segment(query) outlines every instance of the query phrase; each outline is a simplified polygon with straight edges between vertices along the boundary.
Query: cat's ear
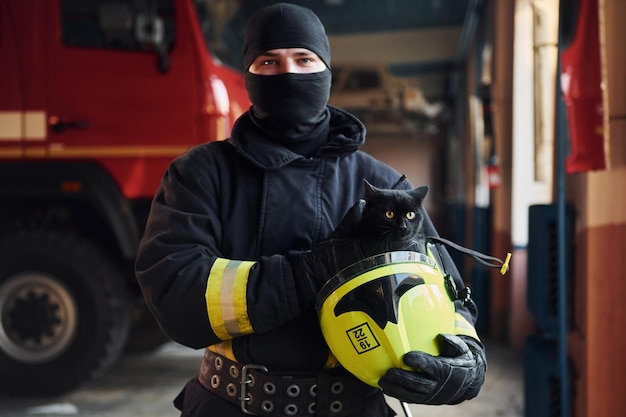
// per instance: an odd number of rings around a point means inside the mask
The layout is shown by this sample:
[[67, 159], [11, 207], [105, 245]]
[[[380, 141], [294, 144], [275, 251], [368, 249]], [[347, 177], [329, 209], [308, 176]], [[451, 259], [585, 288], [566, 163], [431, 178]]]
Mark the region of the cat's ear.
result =
[[429, 188], [428, 186], [422, 186], [415, 188], [412, 192], [413, 196], [418, 199], [423, 200], [426, 196], [428, 192]]
[[364, 178], [364, 186], [366, 199], [372, 197], [374, 194], [375, 196], [376, 188], [366, 180]]

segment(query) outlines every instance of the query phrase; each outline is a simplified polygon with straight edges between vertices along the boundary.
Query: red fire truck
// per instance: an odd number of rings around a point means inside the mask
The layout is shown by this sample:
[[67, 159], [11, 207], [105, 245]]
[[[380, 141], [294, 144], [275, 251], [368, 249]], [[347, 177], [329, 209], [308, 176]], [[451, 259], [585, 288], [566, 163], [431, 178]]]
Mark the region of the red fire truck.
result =
[[63, 393], [104, 372], [126, 348], [150, 349], [166, 340], [143, 306], [133, 271], [134, 258], [152, 197], [169, 162], [194, 144], [226, 138], [236, 117], [250, 105], [241, 74], [221, 63], [209, 49], [205, 36], [212, 27], [210, 3], [205, 0], [0, 0], [0, 376], [0, 392], [37, 395]]

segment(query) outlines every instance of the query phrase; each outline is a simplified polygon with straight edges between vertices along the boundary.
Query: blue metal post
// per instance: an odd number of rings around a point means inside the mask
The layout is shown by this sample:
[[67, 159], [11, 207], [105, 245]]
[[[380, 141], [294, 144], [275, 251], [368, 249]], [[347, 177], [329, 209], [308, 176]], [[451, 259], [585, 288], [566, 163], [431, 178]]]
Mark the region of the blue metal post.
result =
[[568, 354], [567, 331], [568, 324], [567, 309], [567, 296], [566, 253], [567, 238], [566, 225], [565, 167], [566, 149], [566, 133], [561, 95], [560, 72], [560, 49], [557, 61], [557, 78], [556, 83], [557, 87], [556, 114], [556, 130], [555, 134], [556, 142], [556, 191], [557, 213], [557, 235], [558, 307], [558, 356], [560, 379], [561, 417], [570, 417], [570, 412], [568, 368]]

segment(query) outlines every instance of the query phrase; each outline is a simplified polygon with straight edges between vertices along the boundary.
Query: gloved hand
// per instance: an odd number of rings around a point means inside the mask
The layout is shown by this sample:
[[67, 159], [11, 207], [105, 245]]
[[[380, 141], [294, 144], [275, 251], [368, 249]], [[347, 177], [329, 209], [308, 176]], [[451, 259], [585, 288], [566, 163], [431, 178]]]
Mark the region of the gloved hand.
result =
[[359, 200], [345, 215], [337, 227], [327, 238], [312, 249], [307, 251], [289, 251], [286, 256], [291, 265], [298, 284], [306, 299], [313, 299], [325, 283], [333, 276], [344, 268], [372, 254], [376, 249], [378, 242], [371, 240], [350, 237], [354, 227], [360, 219], [365, 205], [365, 200]]
[[293, 272], [297, 282], [305, 293], [305, 297], [312, 300], [318, 293], [324, 284], [338, 272], [347, 266], [365, 257], [358, 240], [352, 239], [332, 239], [323, 241], [311, 250], [307, 251], [291, 251], [287, 254], [287, 258], [291, 264]]
[[445, 334], [441, 334], [436, 338], [440, 348], [440, 356], [435, 356], [419, 351], [413, 351], [406, 353], [403, 359], [405, 364], [416, 369], [415, 371], [392, 368], [379, 380], [379, 384], [385, 394], [396, 398], [403, 402], [435, 405], [448, 404], [456, 404], [475, 397], [483, 384], [486, 370], [486, 363], [484, 347], [480, 342], [470, 337]]

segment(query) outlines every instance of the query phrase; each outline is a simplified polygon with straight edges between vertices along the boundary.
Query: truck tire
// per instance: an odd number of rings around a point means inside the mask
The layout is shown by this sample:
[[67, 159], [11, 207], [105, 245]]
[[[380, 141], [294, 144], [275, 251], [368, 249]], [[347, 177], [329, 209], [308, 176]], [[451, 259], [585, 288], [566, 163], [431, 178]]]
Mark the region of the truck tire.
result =
[[58, 395], [76, 388], [83, 382], [99, 376], [119, 358], [127, 339], [130, 320], [128, 295], [122, 275], [102, 251], [87, 240], [72, 233], [32, 231], [26, 231], [3, 237], [0, 241], [0, 376], [0, 392], [25, 396]]

